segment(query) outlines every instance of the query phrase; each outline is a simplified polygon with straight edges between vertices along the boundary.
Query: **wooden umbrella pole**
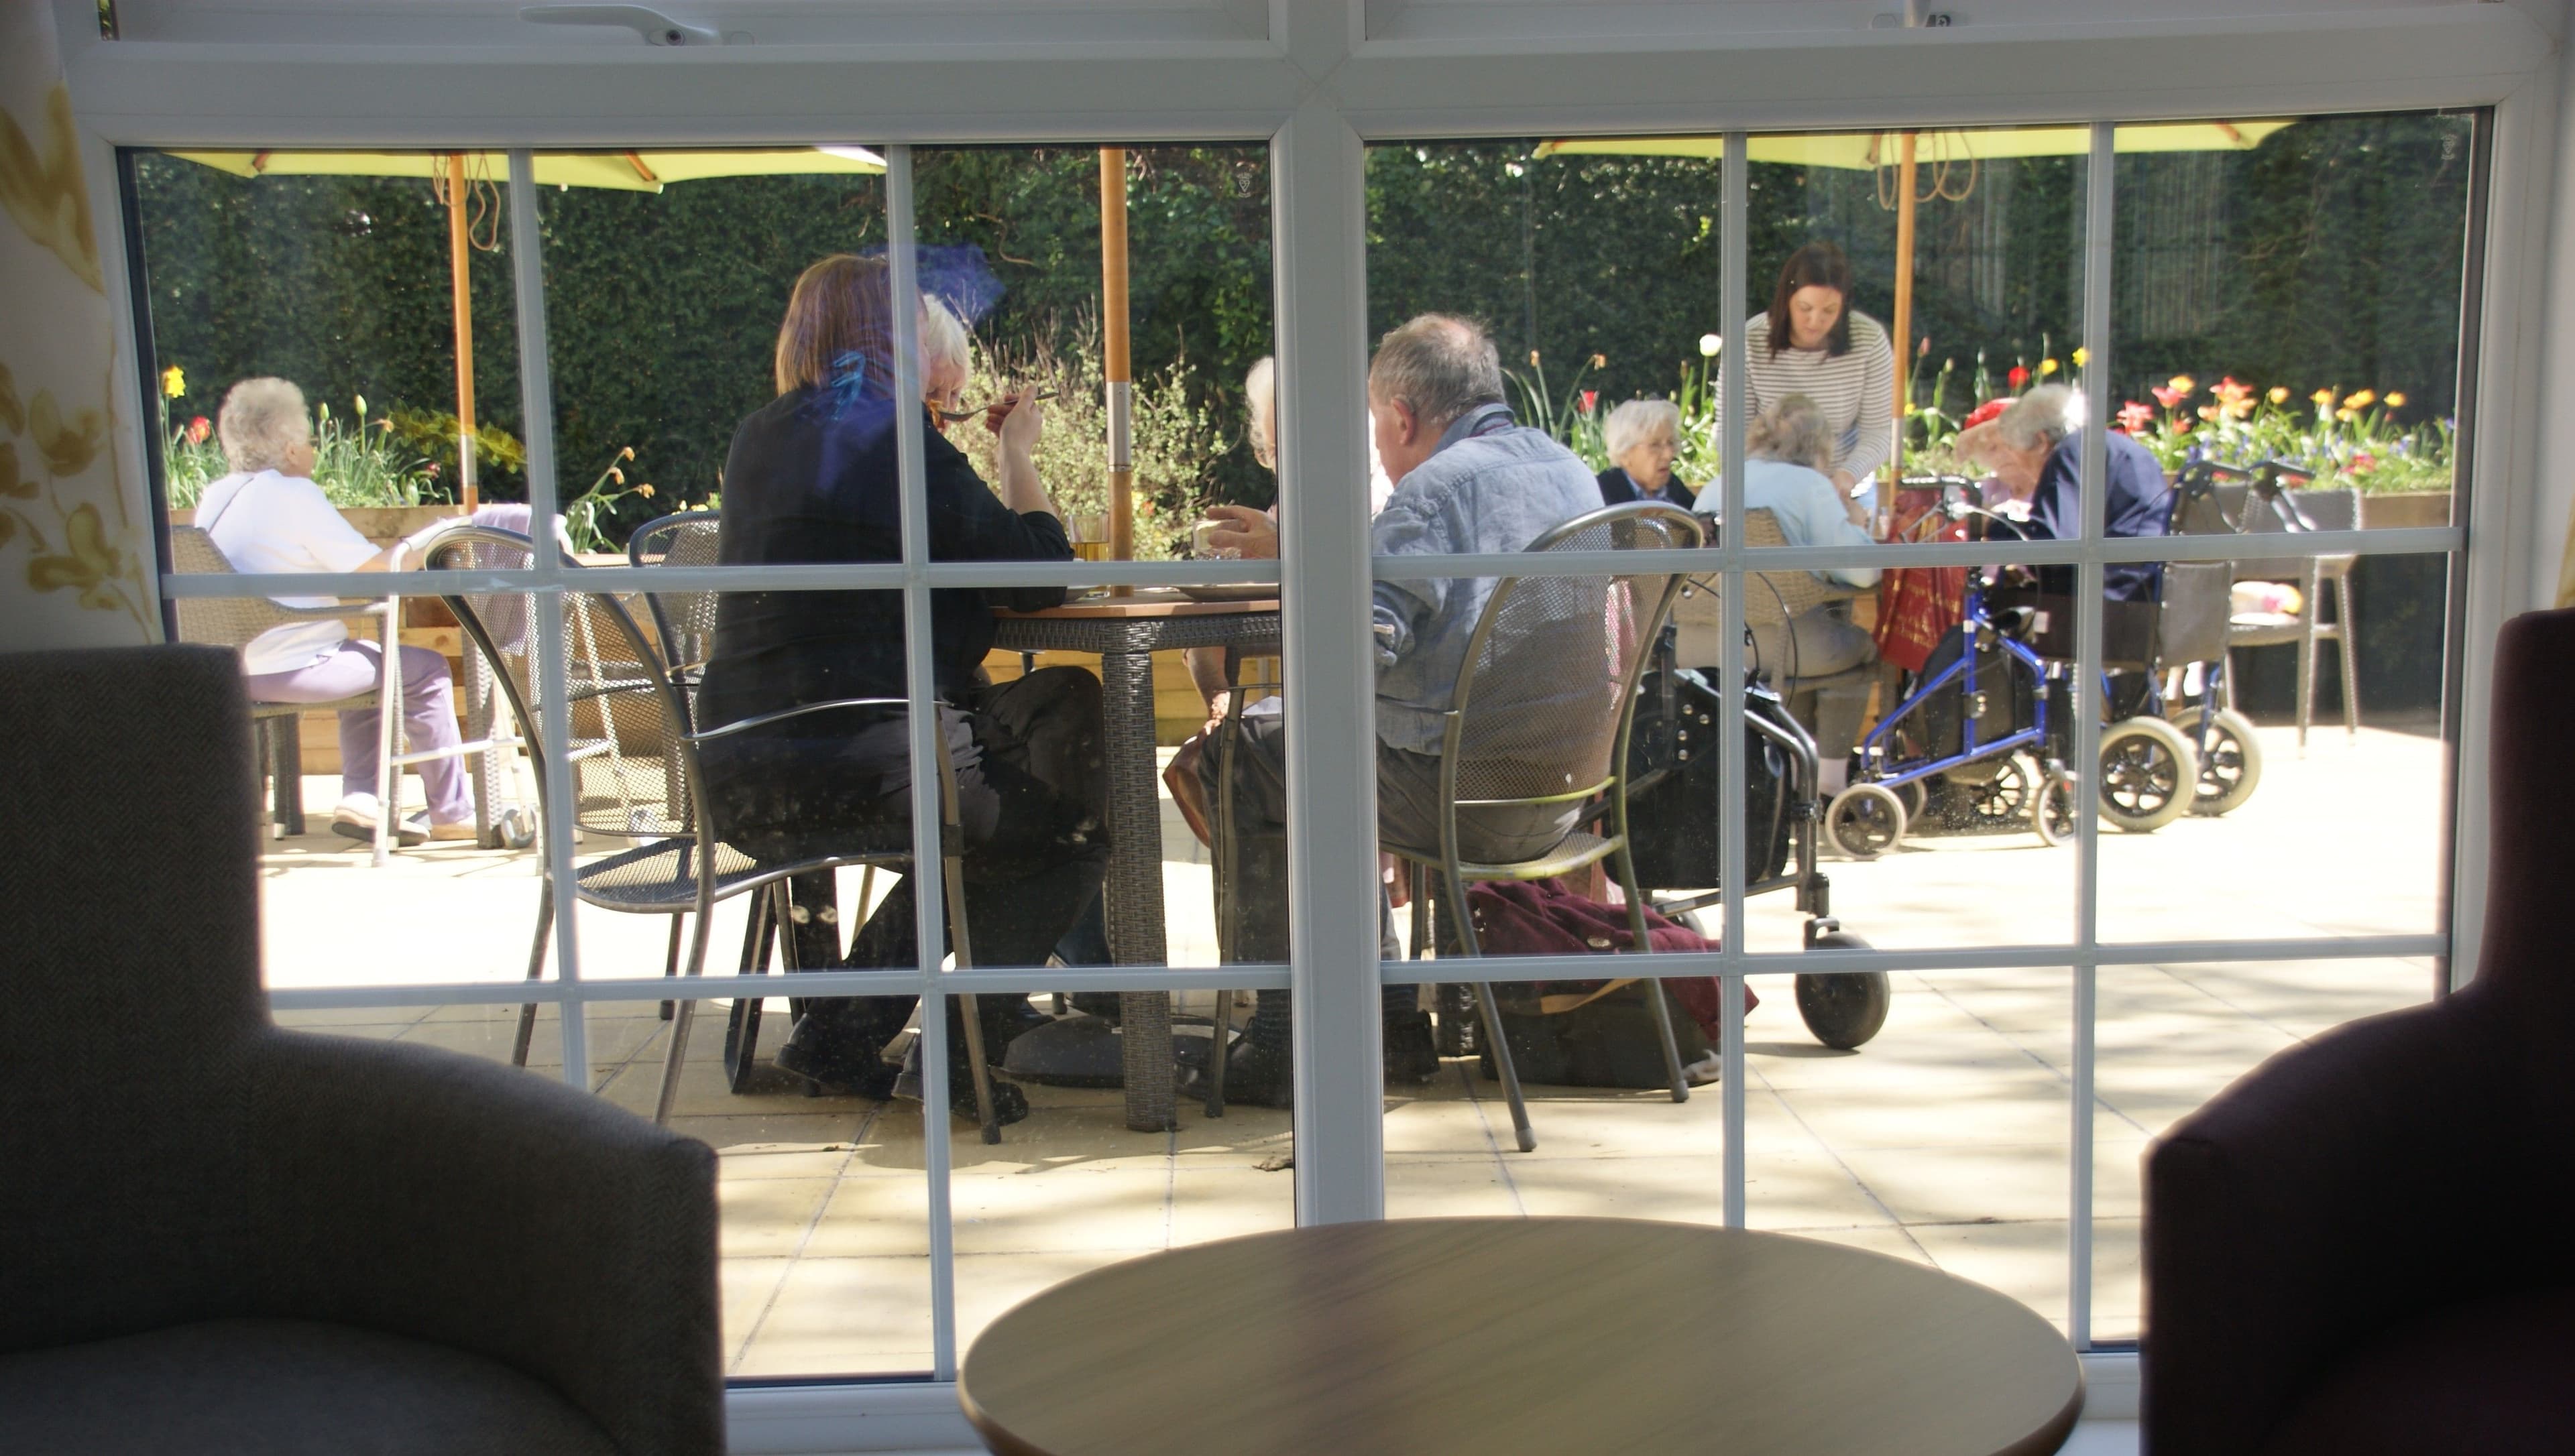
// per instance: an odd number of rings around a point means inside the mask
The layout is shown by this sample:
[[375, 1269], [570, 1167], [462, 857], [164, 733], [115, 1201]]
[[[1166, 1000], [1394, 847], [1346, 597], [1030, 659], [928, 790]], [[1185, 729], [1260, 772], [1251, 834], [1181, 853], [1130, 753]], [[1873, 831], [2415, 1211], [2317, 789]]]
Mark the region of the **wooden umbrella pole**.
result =
[[460, 495], [465, 509], [470, 512], [479, 507], [470, 281], [471, 242], [469, 232], [466, 163], [463, 154], [449, 154], [447, 164], [452, 297], [455, 340]]
[[[1127, 217], [1126, 151], [1122, 148], [1102, 148], [1100, 155], [1104, 346], [1107, 397], [1111, 555], [1116, 560], [1132, 560], [1134, 553], [1132, 433], [1132, 365], [1130, 343], [1129, 245]], [[1117, 595], [1129, 595], [1129, 589], [1118, 588]]]
[[1900, 136], [1894, 299], [1891, 338], [1895, 388], [1893, 393], [1894, 441], [1890, 456], [1892, 478], [1901, 479], [1903, 463], [1905, 406], [1908, 402], [1912, 360], [1911, 323], [1916, 214], [1917, 134], [1908, 131]]

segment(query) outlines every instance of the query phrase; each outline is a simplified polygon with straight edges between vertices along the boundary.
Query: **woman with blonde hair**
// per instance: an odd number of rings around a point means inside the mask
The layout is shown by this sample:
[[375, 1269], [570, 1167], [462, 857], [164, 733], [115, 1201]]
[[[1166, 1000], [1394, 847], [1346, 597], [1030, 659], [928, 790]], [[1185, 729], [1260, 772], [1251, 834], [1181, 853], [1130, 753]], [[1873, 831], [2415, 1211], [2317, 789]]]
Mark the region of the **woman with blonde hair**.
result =
[[[932, 561], [1072, 561], [1072, 546], [1032, 461], [1044, 418], [1034, 390], [1014, 391], [983, 420], [1000, 439], [998, 493], [930, 423], [924, 401], [896, 399], [890, 273], [884, 260], [834, 255], [798, 278], [778, 339], [774, 368], [777, 398], [741, 423], [728, 457], [719, 560], [727, 566], [901, 561], [899, 435], [918, 424]], [[930, 593], [931, 683], [959, 782], [968, 920], [979, 964], [1038, 965], [1099, 889], [1106, 861], [1099, 681], [1083, 669], [1051, 668], [994, 688], [980, 670], [995, 640], [994, 608], [1035, 610], [1063, 602], [1063, 589], [941, 589]], [[804, 716], [713, 740], [704, 759], [708, 792], [725, 841], [764, 863], [807, 858], [864, 843], [909, 844], [912, 772], [904, 710], [864, 707]], [[907, 692], [904, 599], [891, 591], [727, 593], [698, 700], [703, 728], [831, 700], [903, 698]], [[810, 999], [775, 1061], [810, 1081], [884, 1090], [879, 1050], [910, 1015], [914, 997]], [[914, 877], [904, 878], [849, 945], [846, 966], [907, 966], [940, 956], [915, 945]], [[1025, 1001], [995, 995], [981, 1005], [989, 1056], [1033, 1020]], [[950, 1001], [950, 1105], [973, 1114], [974, 1094], [956, 1001]], [[1026, 1116], [1026, 1098], [1007, 1082], [993, 1088], [1003, 1121]], [[942, 332], [927, 301], [912, 299], [932, 353]]]

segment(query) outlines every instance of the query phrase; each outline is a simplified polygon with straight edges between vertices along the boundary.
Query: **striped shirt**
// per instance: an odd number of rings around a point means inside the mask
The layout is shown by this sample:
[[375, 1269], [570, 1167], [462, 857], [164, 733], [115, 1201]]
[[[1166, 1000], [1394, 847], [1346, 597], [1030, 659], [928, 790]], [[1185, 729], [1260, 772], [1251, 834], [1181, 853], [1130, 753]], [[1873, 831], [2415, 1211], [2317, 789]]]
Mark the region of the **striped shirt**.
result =
[[1890, 459], [1894, 439], [1893, 404], [1894, 359], [1885, 329], [1875, 321], [1854, 311], [1850, 316], [1851, 349], [1841, 356], [1790, 347], [1771, 354], [1767, 313], [1752, 316], [1726, 355], [1750, 362], [1746, 377], [1746, 409], [1755, 416], [1792, 394], [1801, 394], [1814, 402], [1838, 443], [1834, 466], [1863, 481]]

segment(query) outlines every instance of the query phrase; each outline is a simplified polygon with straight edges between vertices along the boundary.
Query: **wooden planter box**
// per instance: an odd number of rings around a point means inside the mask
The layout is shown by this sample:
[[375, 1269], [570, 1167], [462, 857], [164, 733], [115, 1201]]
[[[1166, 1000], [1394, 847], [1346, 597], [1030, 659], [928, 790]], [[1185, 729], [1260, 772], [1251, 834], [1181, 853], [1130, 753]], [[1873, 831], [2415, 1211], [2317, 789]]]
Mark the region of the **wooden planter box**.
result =
[[2359, 498], [2361, 527], [2368, 530], [2442, 528], [2452, 525], [2453, 491], [2363, 494]]

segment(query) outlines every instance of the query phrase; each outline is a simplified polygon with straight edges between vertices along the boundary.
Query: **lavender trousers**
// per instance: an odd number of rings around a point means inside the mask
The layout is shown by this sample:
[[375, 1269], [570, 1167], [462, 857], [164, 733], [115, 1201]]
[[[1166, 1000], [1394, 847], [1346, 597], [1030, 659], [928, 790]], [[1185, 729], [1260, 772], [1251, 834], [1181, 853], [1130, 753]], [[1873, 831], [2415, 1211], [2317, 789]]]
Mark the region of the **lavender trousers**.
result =
[[[376, 643], [351, 638], [323, 660], [300, 670], [247, 676], [249, 699], [263, 703], [321, 703], [358, 696], [376, 689], [380, 680], [382, 648]], [[460, 743], [446, 659], [427, 648], [403, 647], [401, 651], [404, 724], [410, 752]], [[344, 794], [376, 792], [379, 763], [380, 715], [375, 708], [338, 713]], [[447, 756], [418, 763], [433, 823], [451, 823], [471, 818], [473, 810], [462, 757]]]

